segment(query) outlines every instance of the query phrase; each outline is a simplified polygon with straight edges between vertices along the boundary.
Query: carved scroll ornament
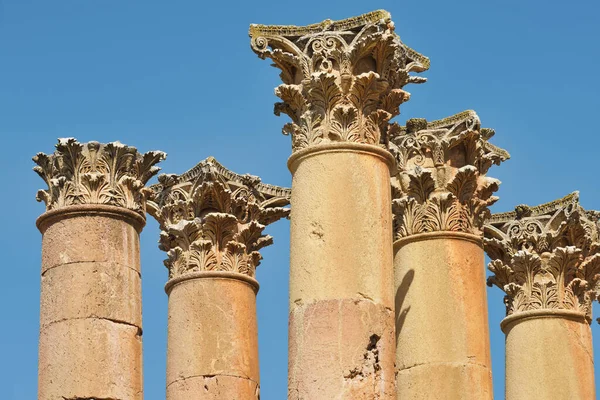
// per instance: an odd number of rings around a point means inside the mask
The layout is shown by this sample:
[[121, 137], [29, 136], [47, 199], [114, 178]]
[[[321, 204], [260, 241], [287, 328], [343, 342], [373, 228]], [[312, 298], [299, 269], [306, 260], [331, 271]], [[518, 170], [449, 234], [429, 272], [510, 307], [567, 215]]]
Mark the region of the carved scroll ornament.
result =
[[485, 226], [485, 250], [492, 260], [487, 268], [495, 274], [488, 279], [488, 286], [496, 285], [506, 293], [505, 300], [508, 316], [531, 310], [567, 310], [581, 312], [589, 322], [592, 317], [592, 304], [600, 294], [600, 243], [597, 212], [587, 212], [579, 205], [577, 192], [562, 199], [535, 207], [519, 205], [514, 212], [495, 214]]
[[45, 203], [48, 211], [71, 205], [96, 204], [118, 206], [140, 213], [145, 217], [146, 199], [151, 190], [144, 185], [161, 169], [154, 165], [166, 158], [166, 154], [159, 151], [153, 151], [141, 154], [133, 147], [114, 142], [103, 144], [97, 142], [81, 143], [73, 138], [59, 139], [55, 153], [49, 155], [39, 152], [32, 160], [38, 165], [33, 169], [48, 184], [48, 189], [38, 191], [36, 199]]
[[159, 175], [159, 184], [153, 186], [154, 194], [149, 204], [149, 213], [159, 222], [161, 229], [159, 248], [167, 252], [168, 258], [165, 263], [169, 271], [169, 279], [178, 277], [190, 272], [205, 271], [221, 271], [236, 272], [253, 277], [262, 257], [258, 251], [272, 243], [272, 237], [262, 232], [267, 225], [289, 215], [289, 209], [283, 207], [289, 204], [291, 190], [261, 183], [259, 178], [251, 175], [238, 175], [226, 169], [212, 157], [203, 161], [191, 170], [181, 175]]
[[283, 82], [274, 92], [283, 102], [275, 104], [275, 115], [286, 113], [293, 121], [284, 126], [283, 133], [291, 135], [293, 151], [322, 143], [339, 142], [353, 142], [375, 144], [386, 143], [387, 122], [399, 112], [399, 105], [409, 99], [409, 94], [402, 89], [407, 83], [421, 83], [426, 79], [408, 75], [412, 72], [421, 72], [429, 69], [429, 59], [407, 47], [394, 32], [394, 25], [388, 12], [382, 10], [339, 21], [326, 20], [320, 23], [303, 27], [251, 25], [249, 32], [253, 51], [262, 59], [270, 58], [281, 71], [280, 77]]
[[488, 207], [498, 199], [492, 194], [498, 189], [500, 182], [496, 179], [485, 176], [491, 165], [501, 163], [510, 157], [507, 152], [494, 146], [487, 141], [495, 134], [492, 129], [481, 128], [479, 119], [475, 111], [467, 111], [439, 121], [428, 122], [423, 119], [412, 119], [407, 121], [407, 127], [391, 124], [389, 149], [395, 156], [398, 166], [398, 174], [392, 181], [394, 224], [395, 237], [398, 239], [415, 234], [442, 231], [460, 232], [481, 235], [484, 220], [490, 215]]

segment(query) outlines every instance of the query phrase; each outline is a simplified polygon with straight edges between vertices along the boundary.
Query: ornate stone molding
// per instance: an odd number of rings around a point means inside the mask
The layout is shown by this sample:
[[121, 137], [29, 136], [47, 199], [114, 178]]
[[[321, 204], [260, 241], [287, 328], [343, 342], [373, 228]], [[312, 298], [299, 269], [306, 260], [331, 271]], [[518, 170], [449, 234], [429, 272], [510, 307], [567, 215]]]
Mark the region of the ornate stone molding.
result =
[[398, 166], [398, 174], [392, 181], [394, 224], [395, 238], [399, 239], [414, 234], [443, 231], [460, 232], [481, 235], [484, 221], [490, 215], [488, 207], [498, 199], [493, 194], [499, 187], [500, 181], [484, 176], [493, 164], [498, 165], [510, 157], [507, 152], [487, 142], [494, 134], [493, 129], [481, 128], [479, 118], [474, 111], [466, 111], [439, 121], [428, 122], [424, 119], [409, 119], [405, 128], [394, 123], [389, 128], [390, 138], [389, 149], [395, 156]]
[[600, 294], [600, 242], [597, 212], [586, 212], [579, 204], [577, 191], [563, 198], [534, 208], [521, 204], [512, 212], [496, 214], [486, 223], [484, 244], [486, 251], [491, 260], [488, 268], [495, 274], [488, 278], [488, 286], [496, 285], [506, 293], [505, 300], [508, 316], [531, 310], [566, 310], [580, 312], [590, 322], [592, 317], [592, 303]]
[[339, 142], [352, 142], [372, 144], [386, 143], [387, 122], [398, 113], [400, 104], [408, 100], [410, 95], [402, 89], [407, 83], [422, 83], [426, 79], [408, 75], [412, 72], [421, 72], [429, 69], [429, 59], [404, 45], [394, 30], [394, 25], [388, 12], [379, 10], [356, 17], [338, 21], [328, 20], [304, 27], [251, 25], [249, 33], [253, 50], [261, 59], [270, 58], [281, 71], [282, 84], [276, 88], [275, 94], [284, 101], [275, 105], [275, 115], [286, 114], [293, 120], [283, 127], [283, 134], [291, 134], [293, 151], [322, 143]]
[[149, 213], [159, 222], [161, 229], [159, 247], [169, 254], [165, 264], [169, 270], [169, 279], [177, 278], [189, 273], [204, 271], [220, 271], [235, 272], [254, 277], [256, 267], [260, 264], [261, 257], [259, 250], [272, 243], [272, 237], [263, 234], [264, 227], [269, 224], [289, 215], [289, 208], [283, 208], [289, 204], [291, 193], [289, 189], [261, 183], [260, 178], [250, 175], [238, 175], [226, 169], [211, 156], [182, 175], [166, 174], [159, 176], [159, 184], [151, 186], [154, 194], [148, 204]]
[[90, 204], [111, 205], [125, 208], [139, 213], [145, 217], [146, 199], [151, 190], [144, 185], [161, 169], [154, 165], [166, 158], [166, 154], [159, 151], [153, 151], [141, 154], [133, 147], [114, 142], [103, 144], [96, 142], [81, 143], [73, 138], [63, 138], [58, 140], [55, 153], [51, 154], [38, 153], [32, 160], [38, 165], [33, 169], [48, 184], [48, 189], [38, 191], [36, 200], [45, 202], [47, 211], [58, 209], [66, 206]]

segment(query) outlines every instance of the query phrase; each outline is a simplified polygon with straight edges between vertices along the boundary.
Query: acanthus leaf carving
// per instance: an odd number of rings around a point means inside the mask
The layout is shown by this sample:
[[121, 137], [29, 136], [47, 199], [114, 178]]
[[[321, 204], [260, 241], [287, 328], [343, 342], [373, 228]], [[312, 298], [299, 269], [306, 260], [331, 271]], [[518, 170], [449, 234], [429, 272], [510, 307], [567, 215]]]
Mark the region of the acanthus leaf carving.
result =
[[478, 188], [478, 171], [474, 166], [468, 165], [458, 169], [456, 174], [447, 185], [448, 191], [454, 195], [461, 204], [467, 203], [475, 194]]
[[260, 250], [273, 242], [272, 237], [263, 233], [266, 226], [289, 215], [289, 208], [285, 208], [289, 203], [291, 193], [289, 189], [263, 184], [258, 177], [250, 175], [238, 175], [226, 169], [211, 157], [180, 176], [169, 175], [159, 177], [159, 184], [152, 186], [153, 194], [149, 204], [149, 212], [159, 223], [161, 227], [160, 248], [168, 253], [165, 264], [169, 270], [169, 278], [173, 279], [191, 272], [208, 271], [221, 271], [234, 272], [253, 277], [261, 259]]
[[[482, 133], [478, 116], [472, 111], [466, 111], [439, 121], [428, 122], [423, 119], [408, 120], [405, 128], [395, 124], [390, 125], [388, 147], [396, 159], [399, 172], [392, 182], [393, 186], [394, 222], [396, 240], [414, 234], [441, 231], [463, 232], [482, 236], [483, 222], [490, 216], [489, 207], [498, 199], [492, 194], [498, 189], [500, 181], [485, 176], [490, 165], [480, 160], [487, 157], [497, 163], [510, 158], [507, 152], [497, 148], [490, 150], [486, 141], [491, 136], [491, 132]], [[490, 152], [497, 153], [491, 157]]]
[[496, 285], [506, 293], [507, 316], [530, 310], [568, 310], [578, 312], [590, 322], [592, 315], [592, 302], [596, 300], [600, 294], [600, 260], [599, 243], [600, 237], [597, 223], [592, 218], [593, 213], [585, 212], [578, 203], [578, 193], [576, 192], [562, 199], [534, 207], [523, 205], [517, 206], [513, 212], [495, 214], [486, 222], [484, 243], [486, 252], [492, 260], [488, 266], [493, 275], [488, 280], [488, 286]]
[[155, 165], [166, 158], [166, 154], [157, 150], [140, 154], [135, 147], [127, 146], [117, 142], [102, 144], [97, 142], [81, 143], [73, 138], [58, 139], [55, 153], [48, 155], [39, 152], [32, 160], [38, 165], [33, 170], [48, 184], [48, 189], [38, 191], [36, 199], [45, 203], [48, 211], [68, 206], [90, 204], [110, 205], [125, 208], [139, 213], [145, 216], [147, 196], [151, 193], [145, 185], [160, 169]]
[[279, 98], [283, 100], [283, 103], [276, 103], [275, 110], [275, 114], [282, 112], [286, 114], [298, 125], [300, 117], [307, 109], [307, 104], [302, 92], [302, 85], [287, 85], [283, 84], [275, 89], [275, 93]]
[[465, 223], [463, 216], [464, 211], [460, 203], [456, 202], [456, 198], [453, 194], [447, 193], [441, 193], [431, 198], [425, 203], [426, 211], [424, 219], [426, 222], [426, 228], [423, 232], [448, 231], [456, 232], [465, 230], [463, 226]]
[[407, 196], [415, 199], [419, 203], [423, 203], [427, 201], [435, 189], [435, 182], [433, 178], [432, 172], [419, 167], [416, 167], [413, 173], [408, 174], [409, 180]]
[[373, 144], [386, 144], [387, 121], [399, 114], [399, 106], [410, 97], [403, 89], [406, 84], [424, 82], [425, 78], [417, 79], [409, 73], [426, 71], [429, 67], [429, 60], [402, 43], [396, 33], [389, 13], [381, 10], [340, 21], [328, 21], [304, 27], [251, 25], [250, 33], [252, 50], [262, 59], [270, 58], [281, 71], [282, 84], [276, 90], [276, 94], [284, 101], [275, 105], [275, 115], [286, 113], [293, 121], [283, 127], [283, 133], [292, 135], [293, 152], [319, 143], [350, 142]]

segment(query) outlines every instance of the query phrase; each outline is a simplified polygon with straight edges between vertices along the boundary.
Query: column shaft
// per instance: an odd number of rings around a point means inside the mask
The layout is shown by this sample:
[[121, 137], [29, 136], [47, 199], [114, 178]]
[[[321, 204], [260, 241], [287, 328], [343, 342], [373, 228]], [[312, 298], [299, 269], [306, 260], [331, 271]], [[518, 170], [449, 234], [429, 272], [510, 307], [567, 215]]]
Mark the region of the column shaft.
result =
[[339, 21], [328, 20], [303, 27], [250, 25], [251, 47], [261, 59], [270, 58], [281, 71], [282, 83], [274, 92], [283, 101], [275, 104], [275, 115], [287, 114], [291, 120], [282, 130], [292, 138], [292, 155], [287, 163], [293, 176], [291, 237], [289, 379], [288, 398], [292, 400], [307, 399], [390, 399], [394, 397], [394, 339], [391, 174], [397, 165], [390, 147], [384, 150], [390, 139], [390, 119], [399, 114], [399, 106], [411, 97], [403, 88], [410, 83], [421, 83], [426, 80], [410, 74], [429, 69], [430, 60], [402, 43], [389, 13], [382, 9]]
[[468, 110], [435, 122], [415, 118], [407, 121], [406, 127], [391, 126], [390, 146], [396, 156], [399, 172], [393, 181], [395, 242], [394, 246], [396, 337], [396, 382], [398, 399], [443, 399], [480, 400], [493, 398], [486, 295], [482, 228], [484, 220], [489, 213], [488, 207], [498, 199], [493, 195], [501, 182], [486, 175], [490, 167], [509, 158], [509, 154], [486, 141], [495, 133], [490, 129], [483, 128], [475, 111]]
[[221, 272], [198, 272], [171, 282], [167, 285], [169, 296], [167, 375], [167, 400], [206, 399], [259, 399], [259, 376], [258, 337], [256, 315], [256, 292], [258, 285], [255, 280], [241, 274]]
[[596, 399], [594, 377], [593, 347], [590, 327], [586, 320], [579, 314], [561, 311], [547, 313], [529, 312], [513, 317], [507, 317], [501, 326], [506, 334], [506, 400], [547, 400]]
[[289, 399], [392, 399], [394, 390], [393, 363], [394, 352], [393, 329], [391, 200], [390, 189], [390, 166], [393, 162], [387, 152], [375, 146], [360, 144], [341, 143], [318, 146], [294, 153], [288, 164], [293, 175], [291, 234], [289, 364]]
[[43, 214], [38, 220], [38, 226], [43, 234], [42, 249], [41, 308], [39, 354], [39, 400], [83, 399], [142, 399], [142, 336], [141, 291], [139, 251], [139, 233], [145, 221], [139, 214], [117, 207], [96, 205], [69, 206]]
[[211, 399], [216, 400], [247, 400], [260, 399], [258, 337], [256, 310], [256, 296], [259, 287], [255, 277], [255, 271], [262, 257], [259, 251], [273, 242], [273, 238], [263, 233], [266, 226], [289, 215], [290, 189], [261, 183], [260, 178], [250, 175], [240, 175], [228, 170], [211, 156], [181, 175], [161, 175], [152, 197], [148, 203], [150, 213], [161, 225], [160, 248], [168, 253], [164, 264], [169, 270], [169, 280], [164, 288], [169, 296], [168, 317], [167, 400]]
[[484, 257], [481, 237], [464, 233], [435, 232], [414, 235], [395, 242], [395, 282], [397, 399], [471, 399], [476, 400], [493, 399], [484, 264]]

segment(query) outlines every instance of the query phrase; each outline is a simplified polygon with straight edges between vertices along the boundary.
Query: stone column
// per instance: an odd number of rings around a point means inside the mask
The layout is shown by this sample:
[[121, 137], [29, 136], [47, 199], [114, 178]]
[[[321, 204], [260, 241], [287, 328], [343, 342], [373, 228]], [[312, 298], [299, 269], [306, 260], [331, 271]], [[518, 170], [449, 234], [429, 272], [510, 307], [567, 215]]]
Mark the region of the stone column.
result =
[[600, 213], [584, 211], [578, 202], [578, 192], [565, 198], [535, 207], [519, 206], [512, 212], [494, 215], [485, 227], [485, 248], [492, 261], [488, 268], [495, 274], [489, 278], [488, 285], [495, 285], [506, 292], [507, 317], [500, 324], [506, 336], [506, 400], [548, 400], [595, 399], [593, 348], [590, 324], [592, 316], [592, 303], [600, 294], [600, 241], [597, 224]]
[[260, 249], [272, 243], [272, 237], [262, 234], [265, 226], [289, 214], [289, 209], [281, 208], [289, 203], [290, 191], [284, 188], [262, 184], [258, 177], [236, 174], [224, 168], [212, 157], [182, 175], [161, 175], [152, 200], [149, 204], [149, 211], [161, 225], [160, 248], [169, 254], [165, 264], [169, 271], [169, 280], [165, 287], [168, 297], [167, 400], [207, 399], [260, 399], [256, 295], [259, 287], [255, 277], [255, 270], [261, 260]]
[[406, 127], [390, 126], [390, 148], [396, 156], [399, 172], [393, 180], [395, 302], [397, 399], [449, 399], [474, 400], [493, 399], [482, 230], [484, 217], [489, 216], [488, 206], [498, 199], [491, 195], [498, 189], [499, 181], [485, 176], [491, 165], [510, 158], [506, 152], [493, 146], [487, 140], [495, 133], [490, 129], [482, 129], [477, 115], [472, 111], [467, 111], [432, 123], [422, 119], [409, 119]]
[[145, 224], [146, 182], [160, 169], [153, 165], [166, 157], [163, 152], [150, 152], [142, 155], [133, 147], [123, 145], [117, 142], [105, 144], [91, 142], [83, 144], [71, 138], [59, 140], [53, 155], [40, 153], [33, 158], [37, 165], [34, 169], [48, 184], [48, 190], [39, 190], [37, 200], [45, 202], [47, 211], [37, 219], [37, 225], [43, 235], [42, 244], [41, 299], [38, 400], [87, 399], [142, 399], [142, 329], [139, 234]]
[[289, 399], [350, 399], [355, 400], [390, 399], [394, 397], [394, 328], [390, 175], [394, 168], [394, 158], [385, 148], [388, 120], [398, 114], [400, 104], [410, 97], [402, 88], [407, 84], [425, 81], [408, 73], [427, 70], [430, 61], [404, 45], [396, 34], [388, 12], [378, 11], [341, 21], [328, 21], [304, 27], [251, 25], [250, 32], [252, 49], [262, 58], [271, 58], [281, 71], [282, 84], [274, 92], [284, 101], [275, 105], [275, 114], [286, 113], [293, 121], [284, 126], [283, 132], [292, 136], [292, 154], [287, 163], [293, 176], [292, 187], [289, 348]]

